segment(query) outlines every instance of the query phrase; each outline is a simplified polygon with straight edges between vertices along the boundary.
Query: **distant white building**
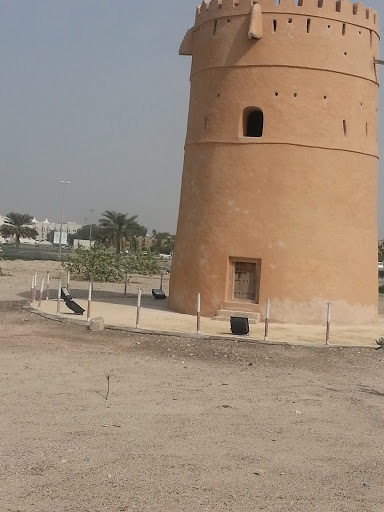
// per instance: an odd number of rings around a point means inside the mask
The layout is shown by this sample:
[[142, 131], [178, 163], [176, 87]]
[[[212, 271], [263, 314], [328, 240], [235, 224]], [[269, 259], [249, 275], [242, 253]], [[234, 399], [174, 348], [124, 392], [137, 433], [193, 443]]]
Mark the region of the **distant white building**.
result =
[[[37, 230], [37, 235], [35, 240], [29, 239], [21, 239], [21, 243], [28, 243], [43, 242], [48, 240], [51, 231], [60, 231], [60, 222], [50, 222], [47, 218], [43, 221], [39, 221], [34, 217], [30, 226]], [[63, 224], [63, 233], [73, 234], [77, 232], [83, 225], [79, 224], [76, 222], [67, 222]], [[0, 214], [0, 226], [5, 223], [5, 217]], [[0, 243], [5, 241], [0, 235]]]

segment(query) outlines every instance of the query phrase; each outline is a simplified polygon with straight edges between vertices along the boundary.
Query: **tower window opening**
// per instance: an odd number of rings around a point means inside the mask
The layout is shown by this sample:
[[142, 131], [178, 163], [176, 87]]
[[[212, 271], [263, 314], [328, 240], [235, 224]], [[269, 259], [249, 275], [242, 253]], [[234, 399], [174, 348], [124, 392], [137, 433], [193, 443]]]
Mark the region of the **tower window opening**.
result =
[[370, 48], [374, 47], [373, 46], [373, 32], [371, 29], [370, 34]]
[[288, 21], [289, 24], [291, 24], [293, 20], [291, 19], [293, 18], [289, 18]]
[[366, 134], [368, 137], [368, 123], [366, 123]]
[[343, 128], [344, 136], [347, 137], [347, 125], [346, 120], [343, 120]]
[[276, 32], [277, 28], [277, 20], [273, 20], [273, 32]]
[[213, 35], [216, 35], [217, 29], [218, 20], [216, 19], [214, 22]]
[[318, 0], [318, 7], [321, 8], [323, 7], [323, 0]]
[[208, 123], [208, 119], [206, 116], [205, 121], [205, 125], [204, 126], [206, 130]]
[[275, 0], [275, 4], [276, 6], [280, 5], [280, 0]]
[[347, 24], [343, 23], [342, 28], [342, 35], [345, 36], [346, 34], [346, 25]]
[[336, 10], [337, 12], [341, 12], [341, 0], [337, 0], [336, 3]]
[[369, 9], [366, 9], [366, 18], [368, 21], [370, 17], [370, 13]]
[[260, 138], [263, 134], [264, 120], [264, 116], [262, 110], [255, 108], [248, 108], [244, 110], [243, 117], [243, 135], [246, 137]]
[[353, 15], [357, 15], [358, 11], [358, 4], [353, 4]]
[[307, 32], [309, 35], [310, 31], [311, 24], [311, 20], [309, 17], [307, 20]]

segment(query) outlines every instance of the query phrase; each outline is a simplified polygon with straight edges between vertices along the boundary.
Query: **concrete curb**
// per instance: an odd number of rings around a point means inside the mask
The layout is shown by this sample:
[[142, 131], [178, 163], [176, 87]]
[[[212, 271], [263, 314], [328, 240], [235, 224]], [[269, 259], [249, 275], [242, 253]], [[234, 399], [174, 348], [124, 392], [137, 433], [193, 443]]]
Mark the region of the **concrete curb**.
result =
[[[154, 336], [165, 336], [181, 338], [187, 338], [202, 341], [227, 341], [253, 345], [274, 346], [295, 347], [297, 346], [309, 348], [321, 348], [330, 349], [334, 348], [351, 349], [359, 348], [363, 349], [373, 349], [376, 347], [372, 347], [357, 345], [349, 346], [337, 344], [332, 344], [328, 346], [324, 344], [313, 342], [309, 343], [285, 341], [266, 341], [256, 338], [232, 336], [224, 336], [191, 333], [179, 331], [153, 330], [137, 328], [115, 324], [105, 324], [104, 328], [108, 330], [140, 334], [144, 334]], [[30, 306], [23, 306], [22, 308], [30, 312], [47, 319], [62, 323], [71, 323], [80, 326], [88, 327], [89, 323], [85, 320], [70, 317], [66, 318], [49, 313], [37, 310]]]

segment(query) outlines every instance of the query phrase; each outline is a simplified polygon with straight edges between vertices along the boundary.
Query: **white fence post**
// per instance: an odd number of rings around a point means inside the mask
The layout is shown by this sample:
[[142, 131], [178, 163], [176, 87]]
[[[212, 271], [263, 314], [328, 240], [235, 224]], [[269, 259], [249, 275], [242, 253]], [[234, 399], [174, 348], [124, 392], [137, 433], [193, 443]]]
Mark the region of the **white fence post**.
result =
[[89, 323], [90, 319], [91, 311], [92, 293], [92, 284], [90, 281], [89, 288], [88, 298], [87, 311], [87, 320]]
[[331, 313], [331, 308], [332, 304], [328, 302], [327, 319], [326, 338], [326, 345], [329, 346], [330, 338], [330, 331]]
[[266, 304], [265, 324], [265, 330], [264, 341], [268, 341], [269, 320], [270, 310], [270, 299], [267, 299]]
[[39, 296], [38, 306], [38, 310], [42, 309], [41, 308], [42, 299], [44, 290], [44, 283], [45, 279], [43, 277], [41, 284]]
[[199, 336], [200, 332], [201, 312], [201, 296], [199, 292], [197, 295], [197, 333]]
[[57, 304], [57, 312], [56, 310], [57, 317], [60, 313], [60, 309], [61, 291], [61, 279], [59, 279], [58, 286]]
[[31, 307], [34, 301], [34, 289], [35, 275], [32, 276], [31, 288], [30, 301], [30, 302]]
[[36, 296], [37, 280], [37, 271], [34, 275], [34, 279], [33, 296], [33, 302], [37, 301], [36, 300]]
[[138, 329], [139, 328], [140, 318], [141, 300], [142, 290], [140, 289], [138, 290], [137, 307], [136, 324], [136, 329]]
[[49, 300], [49, 296], [50, 280], [50, 273], [48, 270], [47, 275], [46, 292], [46, 300]]

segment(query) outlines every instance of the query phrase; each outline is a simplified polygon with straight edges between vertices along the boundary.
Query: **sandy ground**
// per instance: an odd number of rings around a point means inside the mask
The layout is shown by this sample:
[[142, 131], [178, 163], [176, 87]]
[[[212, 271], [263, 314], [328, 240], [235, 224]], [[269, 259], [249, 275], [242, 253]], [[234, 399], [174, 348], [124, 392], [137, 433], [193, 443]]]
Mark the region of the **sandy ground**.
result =
[[[289, 512], [384, 512], [383, 458], [384, 440], [382, 433], [384, 402], [384, 353], [366, 349], [319, 348], [239, 344], [229, 341], [200, 341], [182, 338], [109, 331], [91, 333], [81, 326], [47, 320], [21, 309], [19, 302], [0, 302], [0, 379], [2, 394], [0, 405], [0, 512], [94, 512], [109, 511], [154, 512], [245, 512], [250, 511]], [[107, 375], [111, 386], [107, 400]]]
[[[0, 279], [0, 300], [6, 301], [29, 300], [32, 275], [36, 272], [38, 273], [38, 284], [43, 277], [46, 279], [47, 272], [50, 272], [51, 286], [51, 295], [52, 297], [57, 295], [55, 288], [60, 277], [65, 281], [65, 273], [60, 263], [47, 261], [14, 261], [4, 260], [0, 262], [0, 268], [4, 274]], [[152, 288], [159, 288], [160, 284], [160, 276], [151, 277], [134, 275], [130, 276], [130, 280], [127, 291], [130, 293], [136, 293], [140, 287], [146, 295], [151, 293]], [[124, 289], [124, 283], [95, 283], [94, 288], [94, 295], [97, 300], [105, 297], [109, 299], [116, 295], [122, 296]], [[88, 288], [88, 282], [72, 281], [72, 287], [85, 292]], [[164, 274], [163, 283], [164, 290], [168, 295], [169, 278], [169, 274]]]
[[[139, 328], [152, 330], [196, 334], [196, 320], [194, 316], [176, 314], [167, 310], [167, 301], [155, 301], [150, 294], [153, 288], [160, 288], [160, 277], [135, 276], [131, 276], [127, 291], [129, 296], [123, 297], [124, 284], [95, 283], [91, 315], [93, 317], [101, 316], [106, 323], [134, 328], [136, 324], [136, 295], [139, 287], [143, 290], [143, 296]], [[55, 299], [58, 280], [60, 276], [65, 282], [65, 275], [60, 264], [53, 262], [43, 262], [3, 261], [1, 266], [5, 275], [0, 279], [0, 300], [22, 300], [29, 301], [31, 278], [34, 272], [38, 272], [38, 284], [50, 270], [51, 282], [50, 296], [53, 300], [42, 302], [42, 310], [55, 315], [57, 308]], [[331, 325], [331, 346], [359, 346], [374, 347], [378, 338], [384, 334], [384, 320], [382, 316], [378, 324], [359, 326]], [[270, 323], [268, 340], [272, 342], [319, 345], [325, 344], [325, 325], [316, 326]], [[204, 317], [201, 321], [201, 333], [205, 335], [231, 337], [229, 321], [216, 321]], [[89, 283], [76, 281], [71, 281], [70, 291], [76, 301], [86, 310]], [[250, 325], [250, 339], [257, 341], [264, 340], [264, 324], [260, 324]], [[63, 318], [69, 319], [74, 316], [62, 302], [61, 311]], [[163, 280], [164, 291], [168, 296], [169, 275], [165, 274]]]

